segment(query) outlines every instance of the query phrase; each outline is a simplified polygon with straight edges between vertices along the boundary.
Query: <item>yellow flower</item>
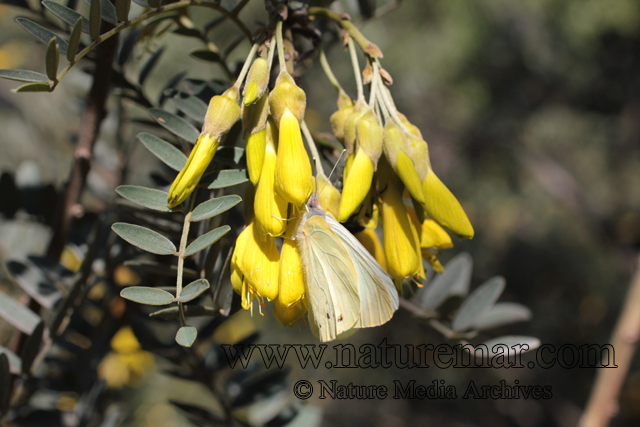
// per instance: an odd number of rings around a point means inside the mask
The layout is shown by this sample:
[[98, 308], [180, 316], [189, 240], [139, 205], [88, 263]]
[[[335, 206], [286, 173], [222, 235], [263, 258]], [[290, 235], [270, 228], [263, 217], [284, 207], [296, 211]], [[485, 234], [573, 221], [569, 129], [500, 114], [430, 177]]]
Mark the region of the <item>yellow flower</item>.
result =
[[266, 133], [265, 131], [269, 108], [268, 103], [268, 97], [266, 93], [256, 102], [249, 105], [243, 105], [242, 110], [242, 122], [245, 138], [245, 144], [248, 170], [250, 179], [254, 186], [257, 184], [261, 173], [265, 150], [266, 138]]
[[245, 80], [249, 82], [245, 87], [243, 103], [246, 106], [253, 104], [257, 100], [265, 94], [269, 80], [269, 66], [266, 59], [259, 57], [254, 60]]
[[347, 120], [353, 112], [354, 104], [350, 97], [342, 90], [340, 90], [338, 101], [338, 110], [331, 115], [330, 122], [336, 138], [344, 147], [345, 143], [344, 139], [345, 135], [345, 124]]
[[273, 138], [270, 123], [267, 123], [266, 134], [267, 132], [265, 156], [261, 176], [256, 189], [254, 205], [255, 217], [259, 232], [263, 235], [279, 236], [286, 230], [286, 223], [283, 219], [287, 217], [287, 211], [288, 203], [274, 192], [275, 171], [277, 159], [276, 156], [276, 142]]
[[244, 300], [248, 293], [254, 293], [261, 297], [271, 300], [275, 299], [278, 293], [279, 261], [278, 249], [273, 238], [268, 236], [263, 240], [253, 220], [242, 232], [236, 241], [236, 247], [232, 256], [231, 268], [232, 278], [232, 284], [235, 291], [241, 294]]
[[278, 299], [279, 303], [287, 307], [291, 306], [303, 298], [305, 292], [304, 281], [300, 253], [297, 245], [297, 241], [294, 240], [300, 220], [291, 220], [288, 225], [282, 245], [279, 268], [279, 290]]
[[340, 201], [340, 206], [337, 220], [344, 223], [358, 208], [362, 203], [369, 191], [374, 173], [374, 166], [371, 160], [361, 148], [356, 153], [345, 182]]
[[110, 388], [121, 388], [126, 385], [131, 386], [136, 386], [139, 382], [147, 373], [155, 368], [155, 360], [152, 354], [143, 350], [133, 332], [129, 326], [124, 326], [114, 336], [111, 341], [111, 346], [113, 351], [106, 355], [98, 367], [98, 374], [99, 378], [105, 380]]
[[245, 136], [246, 143], [245, 144], [246, 149], [245, 150], [247, 161], [247, 167], [250, 179], [253, 185], [257, 185], [259, 181], [265, 157], [266, 137], [266, 130], [264, 130]]
[[279, 140], [275, 176], [275, 188], [278, 195], [287, 201], [295, 205], [301, 205], [305, 203], [311, 194], [313, 187], [313, 181], [311, 165], [309, 158], [303, 144], [299, 122], [289, 109], [286, 109], [280, 120], [279, 131]]
[[304, 323], [304, 314], [308, 311], [301, 300], [290, 306], [285, 305], [281, 301], [279, 296], [273, 303], [273, 311], [274, 315], [279, 322], [284, 325], [292, 327], [299, 319]]
[[423, 186], [426, 197], [425, 210], [429, 216], [457, 237], [461, 239], [471, 239], [474, 235], [474, 230], [466, 214], [457, 199], [435, 174], [430, 167], [423, 184]]
[[404, 134], [400, 128], [392, 122], [388, 121], [384, 129], [383, 147], [386, 157], [393, 169], [398, 175], [413, 198], [421, 204], [425, 204], [425, 197], [421, 179], [418, 174], [416, 164], [414, 164], [414, 160], [411, 156], [411, 149]]
[[422, 230], [420, 242], [421, 242], [421, 247], [426, 248], [445, 249], [449, 249], [453, 247], [451, 238], [434, 220], [427, 218], [422, 224]]
[[367, 250], [378, 262], [383, 269], [388, 272], [386, 260], [383, 247], [375, 230], [371, 228], [364, 228], [363, 230], [354, 234], [355, 236], [362, 244]]
[[316, 178], [316, 193], [318, 194], [319, 202], [323, 209], [328, 213], [331, 213], [337, 220], [340, 203], [341, 194], [321, 171], [318, 171], [318, 174]]
[[182, 203], [194, 190], [198, 184], [204, 172], [213, 158], [223, 135], [227, 133], [239, 118], [241, 111], [237, 104], [239, 95], [237, 88], [233, 87], [220, 96], [214, 96], [210, 101], [205, 117], [205, 122], [201, 133], [184, 167], [173, 182], [168, 195], [168, 207], [173, 208]]

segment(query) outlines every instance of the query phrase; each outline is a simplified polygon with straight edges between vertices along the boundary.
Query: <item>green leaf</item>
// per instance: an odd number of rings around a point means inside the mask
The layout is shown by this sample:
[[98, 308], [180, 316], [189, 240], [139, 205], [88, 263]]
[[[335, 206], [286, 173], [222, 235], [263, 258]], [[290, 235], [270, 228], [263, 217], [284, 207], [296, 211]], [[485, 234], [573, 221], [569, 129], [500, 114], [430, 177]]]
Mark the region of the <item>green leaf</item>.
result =
[[47, 75], [51, 81], [55, 81], [57, 78], [57, 72], [59, 64], [59, 51], [57, 41], [57, 37], [53, 37], [49, 42], [47, 48], [45, 65], [46, 63], [46, 69]]
[[[217, 316], [221, 312], [210, 307], [197, 305], [184, 305], [183, 308], [185, 317], [210, 317]], [[179, 307], [175, 306], [159, 310], [155, 312], [149, 314], [149, 316], [153, 318], [168, 319], [176, 319], [180, 317]]]
[[191, 301], [198, 297], [210, 287], [209, 282], [205, 279], [198, 279], [184, 287], [177, 301], [183, 303]]
[[222, 60], [219, 54], [210, 50], [206, 49], [195, 49], [188, 54], [193, 57], [204, 61], [211, 62], [221, 62]]
[[198, 30], [194, 28], [189, 28], [181, 27], [183, 28], [178, 28], [173, 31], [174, 34], [201, 39], [202, 39], [202, 33]]
[[[83, 18], [81, 14], [61, 4], [51, 0], [43, 0], [42, 4], [57, 17], [71, 26], [75, 26], [79, 18]], [[82, 24], [82, 32], [89, 34], [90, 30], [89, 22], [87, 19], [83, 19]]]
[[[116, 25], [118, 24], [117, 19], [117, 15], [115, 7], [109, 0], [100, 1], [101, 5], [101, 13], [102, 19], [112, 24]], [[91, 0], [84, 0], [89, 5], [91, 5]]]
[[42, 341], [45, 325], [42, 320], [36, 327], [26, 341], [21, 356], [21, 372], [24, 374], [29, 374], [33, 363], [39, 352]]
[[0, 353], [0, 417], [4, 417], [9, 407], [12, 386], [11, 379], [10, 366], [8, 356], [4, 353]]
[[28, 70], [8, 69], [0, 69], [0, 78], [23, 82], [50, 82], [47, 76], [43, 74]]
[[116, 192], [124, 198], [142, 206], [155, 210], [165, 212], [169, 212], [172, 210], [167, 207], [168, 193], [160, 190], [130, 185], [123, 185], [116, 188]]
[[152, 108], [148, 110], [150, 114], [159, 124], [172, 133], [184, 139], [192, 144], [195, 144], [200, 134], [200, 132], [192, 125], [185, 120], [173, 114], [161, 109]]
[[99, 38], [100, 34], [100, 30], [102, 19], [102, 9], [101, 5], [103, 0], [92, 0], [90, 3], [90, 16], [89, 20], [90, 24], [90, 34], [91, 38], [95, 40]]
[[432, 280], [430, 284], [419, 291], [416, 297], [421, 307], [429, 310], [433, 310], [437, 308], [457, 289], [461, 290], [463, 288], [467, 289], [471, 278], [472, 268], [472, 257], [467, 253], [461, 253], [455, 257], [445, 265], [443, 273]]
[[221, 164], [237, 167], [246, 168], [246, 162], [245, 149], [237, 147], [231, 147], [225, 146], [223, 147], [219, 147], [216, 152], [213, 160]]
[[128, 17], [130, 9], [131, 4], [131, 0], [115, 0], [116, 15], [119, 21], [125, 22], [128, 21]]
[[132, 224], [122, 223], [116, 223], [111, 226], [112, 230], [122, 238], [131, 244], [144, 250], [155, 254], [164, 255], [172, 255], [176, 253], [176, 247], [170, 240], [158, 233], [147, 228]]
[[0, 354], [4, 354], [8, 359], [10, 372], [15, 375], [19, 375], [21, 372], [21, 361], [19, 357], [8, 349], [0, 345]]
[[168, 292], [157, 288], [137, 286], [132, 286], [123, 289], [120, 294], [121, 297], [134, 302], [142, 304], [159, 306], [162, 305], [166, 305], [174, 302], [174, 296]]
[[462, 304], [452, 322], [452, 330], [461, 331], [474, 327], [479, 318], [485, 314], [495, 303], [503, 291], [505, 284], [504, 278], [500, 277], [495, 277], [490, 279], [475, 290]]
[[[503, 337], [494, 338], [483, 343], [489, 350], [485, 357], [491, 358], [502, 352], [505, 356], [514, 357], [517, 353], [522, 354], [534, 350], [539, 347], [541, 343], [540, 340], [534, 337], [526, 336], [501, 336]], [[508, 347], [508, 353], [500, 349], [499, 347], [494, 349], [495, 345], [502, 345]], [[525, 345], [529, 346], [526, 351], [521, 346]], [[467, 346], [462, 347], [469, 350]], [[513, 347], [515, 346], [519, 346], [515, 349]], [[505, 351], [506, 348], [502, 347]]]
[[68, 47], [68, 43], [64, 40], [51, 31], [32, 21], [26, 18], [19, 17], [15, 19], [24, 29], [35, 37], [43, 43], [48, 44], [52, 37], [58, 37], [58, 42], [60, 51], [67, 54]]
[[164, 163], [176, 171], [182, 170], [187, 162], [187, 156], [168, 142], [148, 133], [141, 133], [136, 136], [148, 150]]
[[68, 50], [66, 55], [69, 62], [74, 62], [76, 54], [79, 46], [82, 33], [83, 23], [85, 20], [80, 16], [73, 27], [70, 37]]
[[[175, 278], [177, 273], [177, 265], [166, 265], [165, 263], [143, 260], [127, 260], [123, 265], [134, 267], [151, 274]], [[183, 268], [183, 278], [196, 278], [200, 276], [197, 271], [187, 268]]]
[[211, 218], [212, 217], [227, 211], [237, 204], [242, 200], [240, 196], [236, 195], [227, 195], [221, 197], [212, 199], [204, 202], [199, 205], [193, 210], [191, 220], [192, 222], [196, 222]]
[[0, 317], [4, 319], [18, 329], [26, 334], [31, 334], [40, 321], [40, 317], [31, 310], [14, 299], [5, 294], [0, 294]]
[[214, 243], [230, 230], [230, 228], [228, 225], [224, 225], [213, 230], [199, 237], [190, 244], [186, 249], [185, 256], [190, 256], [208, 247]]
[[207, 109], [207, 105], [199, 98], [180, 92], [174, 97], [168, 99], [181, 111], [186, 114], [190, 118], [199, 122], [203, 122], [204, 120]]
[[477, 319], [475, 326], [476, 330], [484, 330], [517, 322], [530, 320], [532, 316], [531, 311], [523, 305], [516, 303], [505, 302], [501, 303], [497, 303]]
[[176, 342], [180, 345], [184, 347], [191, 347], [195, 341], [197, 335], [197, 331], [195, 327], [191, 326], [182, 326], [178, 331], [175, 338]]
[[242, 169], [238, 170], [234, 169], [235, 170], [227, 170], [215, 171], [203, 177], [203, 184], [207, 186], [208, 189], [214, 189], [225, 188], [243, 183], [249, 181], [246, 169]]
[[18, 88], [11, 90], [15, 93], [36, 92], [50, 92], [51, 90], [49, 83], [37, 82], [39, 83], [28, 83], [18, 87]]
[[150, 73], [159, 60], [165, 49], [164, 47], [159, 48], [161, 49], [156, 50], [145, 64], [142, 69], [139, 76], [138, 82], [141, 87]]

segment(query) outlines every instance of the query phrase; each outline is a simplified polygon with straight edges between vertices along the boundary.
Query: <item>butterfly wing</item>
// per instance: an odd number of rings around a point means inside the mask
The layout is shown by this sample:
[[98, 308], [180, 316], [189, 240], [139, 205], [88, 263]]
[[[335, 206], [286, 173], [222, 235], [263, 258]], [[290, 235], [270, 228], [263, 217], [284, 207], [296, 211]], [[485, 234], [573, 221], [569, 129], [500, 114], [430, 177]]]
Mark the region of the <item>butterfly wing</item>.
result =
[[329, 341], [334, 339], [341, 333], [354, 327], [358, 320], [360, 308], [357, 285], [357, 273], [349, 254], [338, 238], [331, 230], [325, 219], [319, 215], [312, 215], [302, 223], [302, 229], [297, 238], [300, 251], [305, 279], [305, 290], [315, 323], [318, 327], [318, 331], [321, 341]]
[[358, 283], [358, 294], [360, 301], [360, 315], [356, 327], [360, 328], [377, 326], [386, 323], [393, 315], [399, 306], [399, 301], [397, 291], [392, 280], [368, 251], [349, 231], [330, 215], [326, 215], [326, 220], [331, 229], [346, 249], [356, 268]]

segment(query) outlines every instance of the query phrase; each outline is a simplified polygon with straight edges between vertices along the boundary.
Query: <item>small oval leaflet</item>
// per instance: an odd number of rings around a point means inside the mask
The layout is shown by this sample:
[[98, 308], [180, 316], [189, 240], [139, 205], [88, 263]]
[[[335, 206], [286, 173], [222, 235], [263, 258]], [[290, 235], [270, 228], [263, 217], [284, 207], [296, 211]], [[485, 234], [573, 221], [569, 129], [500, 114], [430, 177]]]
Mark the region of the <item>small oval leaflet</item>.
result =
[[209, 282], [205, 279], [199, 279], [193, 282], [192, 282], [185, 287], [182, 291], [177, 301], [182, 303], [191, 301], [199, 296], [204, 292], [210, 287]]
[[167, 205], [168, 193], [160, 190], [132, 185], [123, 185], [116, 188], [116, 192], [124, 198], [144, 207], [155, 210], [165, 212], [171, 212]]
[[38, 82], [36, 83], [28, 83], [17, 88], [11, 91], [17, 93], [32, 92], [50, 92], [51, 90], [49, 83]]
[[530, 351], [534, 350], [539, 347], [541, 343], [540, 340], [534, 337], [526, 336], [504, 336], [492, 339], [482, 343], [487, 346], [488, 352], [488, 358], [491, 358], [497, 355], [502, 354], [509, 357], [512, 357], [519, 353], [521, 354]]
[[221, 58], [219, 54], [210, 50], [204, 49], [198, 49], [190, 52], [189, 55], [193, 57], [204, 61], [211, 62], [220, 62]]
[[197, 335], [197, 331], [195, 327], [191, 326], [182, 326], [178, 331], [175, 338], [176, 342], [180, 345], [184, 347], [191, 347], [195, 341]]
[[452, 322], [452, 328], [457, 331], [462, 331], [473, 327], [479, 318], [488, 310], [492, 307], [503, 291], [505, 286], [505, 282], [504, 278], [498, 276], [488, 280], [474, 291], [462, 304]]
[[178, 92], [176, 96], [169, 98], [172, 103], [181, 111], [186, 114], [190, 118], [199, 122], [203, 122], [204, 120], [207, 109], [207, 105], [200, 99], [182, 92]]
[[196, 222], [211, 218], [212, 217], [227, 211], [236, 205], [242, 200], [240, 196], [236, 195], [228, 195], [212, 199], [204, 202], [197, 206], [192, 212], [191, 222]]
[[[117, 15], [115, 7], [109, 0], [103, 0], [105, 1], [100, 1], [101, 5], [101, 16], [103, 20], [112, 24], [117, 25]], [[90, 7], [91, 5], [91, 0], [84, 0]]]
[[56, 34], [49, 30], [30, 20], [26, 18], [19, 17], [15, 19], [24, 29], [35, 37], [43, 43], [48, 44], [52, 37], [57, 37], [58, 41], [59, 49], [62, 53], [67, 53], [68, 43], [63, 39]]
[[174, 296], [169, 292], [156, 288], [137, 286], [133, 286], [125, 288], [121, 291], [120, 296], [128, 300], [139, 303], [149, 305], [166, 305], [174, 302]]
[[176, 247], [170, 240], [158, 233], [147, 228], [132, 224], [124, 223], [116, 223], [111, 226], [112, 230], [122, 238], [131, 244], [144, 250], [155, 254], [164, 255], [173, 255], [176, 251]]
[[517, 303], [505, 302], [497, 303], [478, 318], [474, 327], [479, 330], [484, 330], [512, 323], [530, 320], [532, 316], [531, 311], [523, 305]]
[[249, 180], [246, 169], [235, 169], [231, 170], [226, 170], [216, 171], [203, 178], [206, 183], [208, 189], [215, 189], [224, 188], [240, 184], [248, 181]]
[[141, 133], [136, 136], [148, 150], [164, 163], [176, 171], [182, 170], [187, 162], [187, 157], [170, 143], [154, 135], [146, 133]]
[[189, 256], [194, 254], [206, 248], [214, 243], [230, 230], [230, 228], [228, 225], [224, 225], [213, 230], [199, 237], [190, 244], [186, 249], [185, 256]]
[[[220, 312], [210, 307], [198, 305], [184, 305], [183, 308], [185, 317], [210, 317], [217, 316]], [[173, 307], [165, 308], [149, 314], [149, 316], [153, 318], [170, 319], [178, 319], [180, 316], [179, 307], [175, 306]]]
[[[78, 19], [78, 18], [82, 18], [82, 15], [74, 10], [67, 7], [61, 4], [51, 0], [43, 0], [42, 4], [57, 17], [69, 25], [74, 26]], [[87, 35], [90, 31], [89, 24], [88, 20], [83, 19], [82, 24], [82, 32], [87, 33]]]
[[426, 309], [436, 309], [451, 295], [455, 293], [459, 294], [463, 291], [462, 295], [466, 294], [470, 282], [472, 270], [472, 257], [467, 253], [461, 253], [455, 257], [445, 265], [444, 272], [440, 275], [433, 279], [432, 283], [421, 292], [419, 292], [417, 298], [421, 306]]
[[76, 53], [78, 49], [82, 32], [82, 27], [84, 21], [82, 17], [79, 17], [74, 25], [70, 35], [69, 44], [67, 55], [68, 62], [73, 62], [75, 58]]
[[150, 115], [163, 127], [177, 136], [193, 144], [195, 144], [200, 134], [200, 132], [192, 125], [183, 119], [173, 114], [161, 109], [153, 108], [149, 110]]
[[0, 78], [23, 82], [48, 82], [49, 78], [45, 75], [40, 73], [28, 70], [10, 69], [0, 69]]

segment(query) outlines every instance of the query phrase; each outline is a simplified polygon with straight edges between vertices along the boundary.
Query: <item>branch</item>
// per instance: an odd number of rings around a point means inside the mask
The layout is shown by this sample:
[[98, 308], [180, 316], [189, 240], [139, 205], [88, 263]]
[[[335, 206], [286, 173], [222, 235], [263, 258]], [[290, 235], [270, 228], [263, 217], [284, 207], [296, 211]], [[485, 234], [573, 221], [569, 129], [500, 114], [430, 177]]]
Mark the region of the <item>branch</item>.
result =
[[616, 369], [598, 369], [597, 378], [585, 410], [579, 423], [579, 427], [603, 427], [608, 425], [612, 416], [618, 411], [618, 397], [631, 364], [640, 334], [640, 286], [640, 259], [636, 268], [625, 303], [612, 337], [611, 344], [614, 349], [617, 365]]

